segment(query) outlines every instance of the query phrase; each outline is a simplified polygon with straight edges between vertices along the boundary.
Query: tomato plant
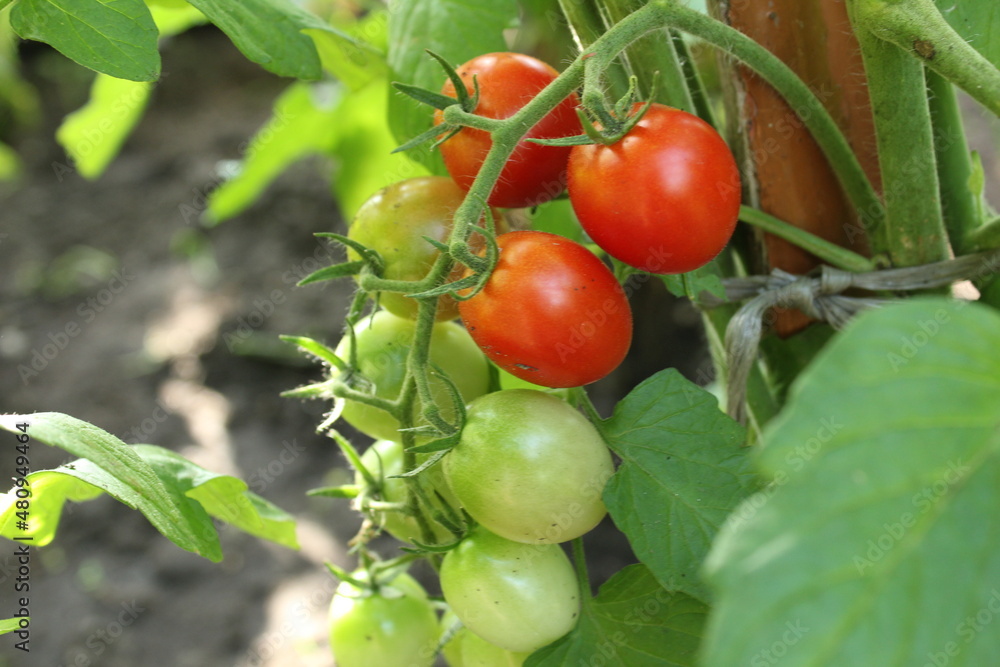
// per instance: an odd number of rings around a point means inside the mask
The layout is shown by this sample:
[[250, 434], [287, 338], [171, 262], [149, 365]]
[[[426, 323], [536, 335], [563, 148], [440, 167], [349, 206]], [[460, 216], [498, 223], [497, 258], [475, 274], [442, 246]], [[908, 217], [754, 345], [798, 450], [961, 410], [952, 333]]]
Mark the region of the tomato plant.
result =
[[[474, 91], [474, 80], [479, 83], [479, 99], [474, 113], [487, 118], [502, 119], [510, 117], [557, 77], [559, 73], [549, 65], [533, 57], [517, 53], [504, 52], [480, 55], [456, 69], [471, 96]], [[488, 200], [491, 205], [508, 208], [534, 206], [554, 198], [566, 188], [566, 164], [570, 148], [534, 144], [522, 140], [517, 144]], [[466, 127], [441, 145], [440, 150], [450, 174], [457, 184], [465, 190], [469, 189], [492, 145], [490, 135], [484, 130]], [[575, 94], [571, 94], [526, 133], [525, 138], [552, 139], [580, 134], [581, 127], [575, 111], [578, 101]], [[449, 80], [443, 85], [442, 94], [456, 98], [455, 85]], [[440, 111], [435, 114], [435, 123], [440, 123], [444, 117]]]
[[444, 459], [445, 470], [450, 486], [466, 511], [487, 529], [510, 540], [528, 543], [558, 543], [576, 538], [592, 529], [607, 513], [600, 494], [614, 470], [610, 452], [596, 429], [586, 418], [560, 399], [539, 391], [523, 389], [512, 389], [490, 393], [475, 400], [470, 404], [460, 443]]
[[[345, 581], [338, 586], [330, 606], [330, 644], [338, 667], [370, 667], [377, 664], [386, 667], [429, 667], [434, 663], [438, 633], [438, 620], [433, 608], [421, 586], [405, 572], [371, 590], [361, 589]], [[356, 574], [358, 578], [366, 578], [363, 571]]]
[[[405, 376], [407, 359], [415, 329], [415, 321], [395, 316], [387, 311], [380, 311], [364, 319], [355, 329], [357, 371], [373, 387], [375, 396], [392, 399], [400, 392]], [[447, 373], [467, 401], [487, 392], [489, 385], [489, 369], [487, 361], [465, 330], [454, 322], [440, 322], [435, 325], [431, 336], [430, 359]], [[360, 431], [374, 438], [392, 440], [400, 440], [399, 421], [385, 410], [356, 401], [348, 401], [343, 409], [343, 418]], [[431, 384], [435, 398], [441, 406], [445, 418], [453, 418], [455, 413], [447, 386], [441, 378], [433, 378]], [[351, 337], [346, 335], [336, 347], [336, 354], [346, 361], [351, 357]]]
[[[578, 219], [589, 236], [610, 255], [634, 267], [654, 273], [669, 274], [695, 270], [715, 258], [728, 242], [736, 226], [741, 196], [739, 171], [730, 149], [713, 127], [695, 115], [659, 104], [653, 104], [638, 123], [616, 143], [610, 145], [592, 144], [573, 147], [569, 160], [569, 195]], [[638, 111], [642, 105], [637, 104], [632, 111]]]
[[[550, 387], [572, 387], [588, 384], [604, 377], [621, 363], [631, 343], [632, 314], [623, 290], [608, 268], [586, 248], [563, 237], [543, 232], [517, 231], [498, 236], [499, 259], [484, 289], [459, 305], [461, 318], [472, 337], [492, 361], [511, 374], [535, 384]], [[516, 308], [519, 317], [510, 317]]]
[[[361, 457], [361, 462], [379, 482], [377, 488], [365, 490], [365, 495], [387, 503], [403, 503], [406, 499], [406, 481], [395, 476], [405, 472], [403, 458], [403, 448], [401, 443], [389, 440], [381, 440], [372, 444]], [[421, 530], [415, 517], [399, 511], [386, 511], [380, 513], [384, 529], [399, 540], [408, 542], [421, 536]], [[426, 471], [423, 478], [427, 483], [431, 494], [435, 492], [442, 494], [448, 502], [457, 506], [458, 502], [451, 491], [440, 467], [433, 467]], [[429, 521], [431, 528], [438, 541], [444, 543], [452, 539], [451, 533], [437, 522]], [[366, 482], [360, 473], [355, 474], [355, 484], [363, 487]]]
[[[425, 278], [440, 252], [428, 242], [427, 238], [440, 242], [447, 242], [452, 228], [452, 216], [464, 198], [464, 193], [450, 178], [427, 176], [400, 181], [378, 191], [362, 205], [350, 225], [348, 237], [379, 253], [385, 264], [382, 276], [387, 279], [417, 281]], [[416, 318], [418, 302], [398, 292], [379, 293], [379, 304], [397, 316]], [[438, 301], [437, 320], [449, 320], [457, 317], [457, 303], [449, 296], [444, 296]], [[482, 249], [484, 241], [480, 235], [474, 234], [469, 241], [474, 250]], [[506, 224], [502, 216], [495, 214], [493, 223], [498, 231], [506, 231]], [[456, 266], [451, 276], [454, 280], [461, 276], [462, 266]], [[361, 259], [357, 252], [349, 248], [348, 257], [353, 260]]]
[[556, 545], [531, 545], [510, 541], [481, 528], [474, 531], [455, 549], [447, 553], [441, 566], [440, 579], [445, 599], [468, 630], [490, 643], [513, 652], [530, 652], [559, 638], [571, 630], [576, 622], [580, 607], [579, 591], [572, 567], [564, 552]]
[[[330, 553], [360, 573], [326, 565], [342, 582], [331, 604], [330, 641], [339, 665], [430, 665], [439, 640], [438, 613], [447, 603], [465, 626], [443, 649], [451, 665], [605, 665], [990, 665], [1000, 653], [1000, 633], [987, 631], [997, 612], [1000, 538], [978, 528], [1000, 503], [995, 471], [1000, 389], [1000, 218], [989, 201], [996, 162], [971, 104], [1000, 115], [1000, 19], [995, 0], [877, 0], [748, 2], [657, 0], [454, 2], [90, 0], [0, 0], [0, 118], [24, 125], [1, 135], [0, 180], [15, 195], [0, 241], [15, 280], [5, 281], [2, 386], [17, 386], [0, 413], [15, 484], [0, 503], [0, 535], [18, 542], [20, 600], [0, 626], [21, 652], [47, 615], [43, 596], [28, 600], [29, 557], [54, 539], [64, 505], [107, 495], [135, 509], [175, 545], [217, 563], [239, 540], [220, 539], [219, 522], [291, 549], [298, 549], [296, 519], [334, 528]], [[230, 131], [248, 121], [218, 112], [138, 125], [142, 112], [186, 76], [182, 66], [155, 97], [162, 45], [178, 58], [177, 32], [211, 21], [240, 51], [287, 82], [263, 128], [229, 155], [192, 155], [190, 138], [125, 141], [133, 127], [183, 127], [187, 119], [225, 118]], [[270, 390], [226, 394], [230, 377], [292, 378], [300, 370], [269, 343], [286, 327], [347, 335], [335, 350], [302, 335], [281, 337], [324, 365], [324, 378], [283, 395], [334, 403], [317, 430], [344, 455], [297, 517], [259, 496], [303, 490], [332, 448], [285, 441], [278, 451], [240, 451], [231, 463], [264, 462], [246, 481], [207, 470], [177, 453], [195, 441], [207, 451], [271, 442], [278, 410], [282, 435], [310, 437], [316, 415], [267, 402]], [[101, 376], [166, 400], [149, 415], [120, 400], [110, 428], [144, 441], [172, 437], [175, 428], [157, 429], [168, 409], [190, 430], [172, 448], [126, 443], [111, 433], [36, 404], [71, 387], [98, 397], [72, 363], [91, 340], [146, 340], [147, 374], [99, 358]], [[119, 149], [129, 153], [126, 169], [94, 187], [134, 184], [163, 216], [127, 216], [135, 245], [121, 259], [174, 257], [149, 240], [183, 251], [183, 272], [132, 263], [95, 295], [74, 275], [112, 269], [121, 234], [72, 227], [89, 199], [72, 194], [103, 172]], [[272, 195], [284, 220], [250, 227], [238, 251], [211, 252], [240, 237], [238, 220], [280, 172], [305, 156], [328, 166], [329, 188], [310, 189], [310, 179], [277, 182]], [[24, 46], [12, 36], [45, 42], [98, 73], [84, 108], [47, 110], [33, 100], [75, 99], [79, 81], [63, 92], [48, 49]], [[280, 613], [236, 662], [259, 663], [278, 636], [290, 652], [323, 639], [292, 637]], [[99, 645], [110, 663], [135, 665], [143, 631], [175, 635], [152, 623], [120, 624], [130, 640]], [[197, 169], [133, 169], [139, 149], [173, 144]], [[26, 120], [65, 117], [55, 136], [69, 158], [62, 164], [39, 142]], [[170, 316], [147, 337], [119, 335], [122, 321], [142, 322], [170, 296]], [[348, 247], [342, 262], [320, 243], [309, 257], [289, 222]], [[75, 460], [49, 470], [33, 469], [35, 445], [67, 450]], [[292, 609], [307, 616], [325, 606], [330, 591], [318, 585]], [[361, 514], [345, 536], [341, 514], [325, 510], [347, 498]], [[344, 279], [314, 301], [290, 287]], [[76, 635], [42, 649], [60, 656], [91, 640]], [[433, 600], [403, 571], [410, 566], [447, 600]], [[674, 368], [663, 368], [661, 352], [686, 339]], [[165, 275], [194, 278], [190, 287], [155, 289]], [[231, 570], [233, 607], [245, 606], [238, 568]], [[226, 175], [195, 187], [176, 173]], [[268, 609], [284, 608], [286, 586], [275, 585]], [[196, 337], [162, 335], [196, 319]], [[158, 298], [134, 318], [125, 311], [150, 294]], [[178, 185], [161, 198], [147, 175]], [[239, 99], [229, 94], [190, 97], [213, 104]], [[601, 383], [627, 353], [630, 367]], [[237, 302], [254, 304], [252, 313], [227, 312]]]

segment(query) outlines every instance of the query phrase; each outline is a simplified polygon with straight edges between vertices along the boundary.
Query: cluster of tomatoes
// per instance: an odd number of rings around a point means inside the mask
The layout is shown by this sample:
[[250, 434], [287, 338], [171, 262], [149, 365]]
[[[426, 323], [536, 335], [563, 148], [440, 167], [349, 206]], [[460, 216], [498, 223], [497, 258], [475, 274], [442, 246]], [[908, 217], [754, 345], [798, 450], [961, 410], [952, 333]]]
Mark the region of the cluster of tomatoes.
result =
[[[461, 629], [443, 645], [451, 665], [520, 665], [528, 654], [568, 633], [580, 611], [580, 585], [560, 543], [579, 537], [596, 526], [607, 513], [600, 494], [614, 471], [611, 455], [595, 426], [560, 397], [532, 388], [494, 390], [490, 362], [515, 376], [546, 388], [577, 387], [603, 378], [621, 362], [631, 342], [632, 316], [624, 291], [605, 263], [586, 247], [561, 236], [535, 231], [509, 231], [499, 208], [535, 206], [566, 190], [584, 230], [607, 254], [639, 269], [660, 273], [689, 271], [710, 261], [728, 241], [736, 221], [740, 195], [735, 162], [718, 133], [695, 116], [654, 103], [618, 143], [551, 147], [521, 140], [503, 169], [480, 224], [496, 230], [497, 263], [479, 292], [440, 297], [429, 348], [430, 390], [444, 420], [457, 422], [456, 389], [465, 407], [460, 436], [439, 464], [420, 472], [425, 516], [460, 507], [475, 525], [442, 559], [439, 580], [449, 611], [441, 622], [422, 587], [405, 573], [341, 584], [332, 606], [331, 642], [339, 665], [432, 665], [445, 627], [461, 622]], [[426, 277], [452, 233], [452, 219], [492, 145], [489, 133], [465, 126], [440, 146], [450, 177], [416, 177], [384, 188], [363, 205], [350, 225], [349, 238], [381, 256], [380, 279], [417, 282]], [[399, 420], [373, 405], [347, 401], [341, 417], [377, 441], [361, 456], [357, 481], [362, 506], [384, 508], [374, 512], [383, 529], [408, 543], [428, 536], [414, 517], [401, 510], [407, 495], [402, 446]], [[393, 401], [402, 390], [416, 329], [417, 300], [387, 290], [378, 297], [383, 309], [366, 318], [335, 349], [376, 396]], [[480, 56], [456, 70], [471, 94], [478, 87], [477, 114], [498, 120], [512, 116], [559, 75], [552, 67], [526, 56], [508, 53]], [[580, 135], [577, 98], [571, 94], [526, 135], [546, 139]], [[431, 520], [430, 530], [438, 544], [453, 542], [460, 532]], [[488, 241], [476, 233], [467, 240], [473, 252], [482, 251]], [[458, 264], [448, 280], [457, 281], [470, 270]], [[425, 424], [417, 400], [411, 423]], [[442, 93], [457, 97], [451, 81]]]

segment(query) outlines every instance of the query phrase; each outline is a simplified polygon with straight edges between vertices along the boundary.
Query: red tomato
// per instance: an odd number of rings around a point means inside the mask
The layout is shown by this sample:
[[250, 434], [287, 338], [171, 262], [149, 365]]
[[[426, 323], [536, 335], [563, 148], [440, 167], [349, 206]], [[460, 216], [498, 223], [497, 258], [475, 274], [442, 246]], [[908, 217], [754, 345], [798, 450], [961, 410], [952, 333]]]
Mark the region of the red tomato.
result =
[[[503, 119], [512, 116], [558, 76], [558, 72], [546, 63], [526, 55], [515, 53], [491, 53], [474, 58], [457, 69], [470, 95], [474, 92], [473, 75], [478, 81], [481, 96], [474, 113], [488, 118]], [[522, 140], [514, 150], [488, 200], [490, 205], [509, 208], [534, 206], [554, 198], [565, 189], [567, 160], [570, 152], [569, 147], [550, 147], [529, 143]], [[466, 127], [440, 146], [445, 165], [455, 182], [466, 191], [470, 188], [492, 144], [489, 133], [482, 130]], [[557, 138], [581, 134], [582, 129], [575, 110], [579, 100], [572, 93], [528, 132], [526, 138]], [[442, 88], [443, 95], [456, 97], [455, 87], [449, 79]], [[442, 111], [435, 111], [434, 124], [442, 122]]]
[[631, 311], [623, 290], [605, 264], [585, 247], [558, 235], [534, 231], [517, 231], [496, 236], [500, 254], [497, 264], [483, 290], [470, 299], [458, 302], [460, 315], [473, 339], [493, 362], [513, 375], [536, 384], [549, 387], [570, 387], [588, 384], [604, 377], [619, 365], [630, 346], [632, 330]]
[[713, 127], [692, 114], [659, 104], [653, 104], [641, 121], [619, 141], [609, 146], [594, 144], [573, 147], [570, 157], [568, 187], [572, 205], [582, 226], [595, 243], [615, 258], [641, 270], [663, 274], [681, 273], [697, 269], [712, 260], [727, 244], [735, 228], [740, 204], [740, 179], [737, 165], [726, 143]]

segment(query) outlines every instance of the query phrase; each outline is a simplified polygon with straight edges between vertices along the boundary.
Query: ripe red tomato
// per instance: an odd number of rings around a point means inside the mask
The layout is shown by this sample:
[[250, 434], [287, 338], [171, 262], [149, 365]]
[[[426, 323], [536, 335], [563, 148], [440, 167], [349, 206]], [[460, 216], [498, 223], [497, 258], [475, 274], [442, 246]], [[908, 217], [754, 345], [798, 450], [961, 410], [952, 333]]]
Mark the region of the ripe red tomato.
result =
[[[473, 75], [478, 81], [481, 96], [474, 113], [488, 118], [503, 119], [512, 116], [558, 76], [558, 72], [546, 63], [526, 55], [515, 53], [491, 53], [474, 58], [457, 69], [470, 95], [474, 92]], [[489, 205], [510, 208], [534, 206], [554, 198], [565, 189], [569, 148], [536, 145], [522, 140], [514, 150], [488, 200]], [[492, 145], [490, 135], [482, 130], [466, 127], [439, 147], [448, 171], [457, 184], [465, 190], [469, 189]], [[539, 138], [559, 138], [580, 134], [582, 129], [575, 111], [578, 101], [576, 94], [571, 94], [529, 131], [526, 137]], [[443, 95], [456, 97], [455, 87], [449, 79], [442, 88]], [[434, 124], [442, 122], [442, 111], [435, 111]]]
[[572, 147], [568, 168], [568, 190], [573, 207], [582, 226], [595, 243], [614, 257], [634, 267], [654, 273], [668, 274], [692, 271], [711, 261], [725, 246], [735, 229], [740, 203], [740, 180], [737, 165], [726, 143], [712, 126], [690, 113], [654, 103], [642, 119], [618, 142], [609, 146], [595, 144]]
[[558, 235], [534, 231], [517, 231], [496, 236], [500, 254], [496, 266], [484, 288], [472, 298], [459, 303], [460, 315], [472, 338], [492, 361], [511, 374], [535, 384], [550, 387], [571, 387], [584, 385], [603, 378], [621, 363], [631, 344], [632, 314], [623, 290], [605, 264], [585, 247]]

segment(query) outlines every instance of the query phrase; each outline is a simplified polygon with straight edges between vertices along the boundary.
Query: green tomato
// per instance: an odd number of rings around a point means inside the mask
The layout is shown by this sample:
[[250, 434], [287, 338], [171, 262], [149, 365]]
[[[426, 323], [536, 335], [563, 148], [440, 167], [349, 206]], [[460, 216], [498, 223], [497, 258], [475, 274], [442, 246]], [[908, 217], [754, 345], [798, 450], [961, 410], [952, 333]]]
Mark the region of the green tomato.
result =
[[577, 411], [557, 397], [536, 390], [510, 389], [485, 395], [470, 403], [460, 442], [444, 459], [445, 472], [451, 488], [468, 513], [487, 529], [508, 539], [526, 543], [557, 543], [573, 539], [591, 530], [607, 513], [600, 494], [614, 470], [610, 451], [593, 425]]
[[[382, 485], [377, 497], [382, 501], [396, 503], [405, 502], [407, 482], [403, 479], [391, 477], [404, 472], [402, 443], [380, 439], [361, 455], [362, 464], [377, 478], [382, 477]], [[400, 512], [390, 511], [384, 513], [384, 529], [399, 540], [408, 542], [414, 538], [420, 539], [421, 533], [419, 525], [415, 517]], [[441, 494], [455, 509], [460, 505], [448, 486], [440, 465], [436, 465], [419, 474], [432, 498], [435, 490]], [[428, 518], [429, 523], [438, 543], [446, 543], [454, 540], [454, 536], [443, 526]], [[358, 472], [355, 476], [355, 483], [360, 486], [365, 484], [363, 477]], [[426, 459], [428, 455], [418, 455], [418, 461]]]
[[[442, 653], [450, 667], [521, 667], [530, 654], [525, 652], [511, 652], [490, 643], [471, 632], [466, 627], [462, 626], [442, 648]], [[449, 610], [442, 619], [442, 627], [446, 631], [458, 620], [454, 613]]]
[[[330, 643], [338, 667], [430, 667], [434, 662], [439, 631], [437, 618], [432, 605], [420, 585], [407, 574], [399, 574], [390, 584], [380, 586], [377, 591], [360, 590], [348, 582], [342, 582], [336, 590], [330, 609]], [[356, 578], [364, 578], [364, 573], [356, 573]]]
[[[376, 396], [390, 400], [397, 397], [404, 381], [406, 364], [416, 326], [415, 321], [398, 317], [386, 311], [378, 311], [372, 316], [364, 318], [355, 329], [356, 337], [358, 371], [374, 384]], [[430, 361], [442, 369], [457, 386], [463, 398], [467, 402], [487, 392], [489, 387], [490, 374], [488, 361], [465, 330], [454, 322], [435, 323], [431, 336]], [[387, 412], [375, 407], [356, 402], [348, 401], [341, 416], [359, 431], [376, 439], [401, 440], [399, 421]], [[433, 376], [430, 382], [432, 391], [445, 419], [455, 420], [455, 413], [450, 394], [444, 380]], [[351, 338], [345, 335], [335, 350], [338, 356], [346, 361], [350, 358]], [[414, 410], [414, 417], [420, 414], [419, 400]]]
[[[572, 630], [579, 614], [580, 598], [574, 571], [565, 553], [555, 544], [531, 545], [507, 540], [478, 527], [457, 547], [445, 555], [440, 572], [441, 587], [445, 598], [457, 616], [470, 631], [491, 644], [513, 652], [532, 652], [556, 640]], [[468, 666], [463, 648], [463, 665]]]
[[[349, 228], [348, 237], [378, 252], [384, 261], [384, 279], [416, 281], [425, 278], [440, 253], [424, 237], [447, 244], [453, 223], [453, 214], [465, 198], [465, 193], [448, 177], [426, 176], [400, 181], [378, 191], [361, 206]], [[415, 318], [419, 302], [400, 293], [386, 292], [380, 295], [380, 305], [400, 317]], [[449, 320], [457, 317], [457, 303], [447, 295], [438, 301], [437, 320]], [[484, 246], [481, 235], [474, 235], [470, 239], [471, 250], [476, 251]], [[508, 229], [502, 219], [494, 210], [493, 214], [498, 234]], [[457, 265], [450, 276], [453, 280], [461, 277], [464, 266]], [[361, 257], [349, 248], [348, 259], [357, 261]]]

